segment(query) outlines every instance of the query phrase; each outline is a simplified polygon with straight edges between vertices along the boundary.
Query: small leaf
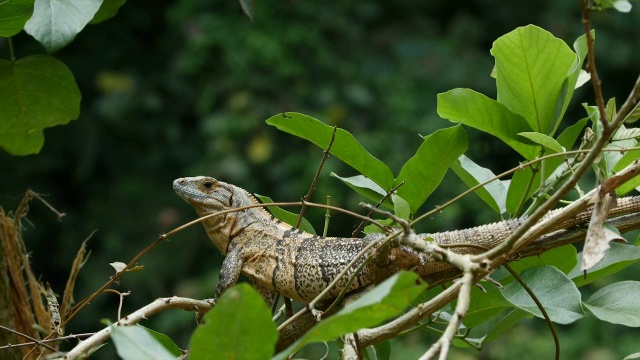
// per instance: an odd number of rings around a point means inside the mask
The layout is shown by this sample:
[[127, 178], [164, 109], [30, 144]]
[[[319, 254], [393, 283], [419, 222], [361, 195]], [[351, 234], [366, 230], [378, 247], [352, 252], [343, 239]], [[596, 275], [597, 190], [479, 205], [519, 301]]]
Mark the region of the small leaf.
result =
[[226, 291], [218, 300], [215, 307], [204, 316], [205, 323], [197, 328], [190, 341], [190, 359], [233, 359], [237, 360], [268, 359], [273, 353], [278, 336], [277, 329], [271, 318], [271, 311], [260, 295], [248, 284], [242, 283]]
[[640, 303], [637, 301], [640, 296], [640, 282], [634, 281], [623, 281], [606, 286], [599, 290], [587, 299], [584, 304], [595, 316], [601, 320], [616, 324], [634, 327], [640, 327]]
[[127, 264], [126, 264], [122, 262], [113, 262], [109, 264], [116, 270], [116, 273], [120, 272], [125, 268]]
[[[569, 324], [585, 316], [581, 308], [580, 293], [573, 282], [570, 280], [561, 272], [553, 266], [542, 266], [536, 268], [528, 269], [521, 274], [523, 281], [529, 285], [533, 292], [542, 304], [552, 321], [561, 324]], [[536, 316], [536, 317], [543, 318], [535, 303], [519, 283], [513, 282], [502, 289], [502, 293], [507, 300], [515, 306]]]
[[616, 206], [616, 198], [607, 192], [594, 206], [586, 236], [581, 265], [581, 271], [585, 271], [592, 268], [596, 264], [604, 258], [605, 254], [610, 247], [609, 242], [624, 239], [618, 234], [606, 228], [604, 224], [611, 208]]
[[541, 133], [533, 132], [523, 132], [518, 134], [519, 135], [524, 137], [551, 150], [555, 153], [566, 151], [556, 140], [549, 136]]
[[116, 348], [117, 352], [121, 359], [128, 360], [152, 359], [165, 360], [175, 360], [176, 357], [151, 335], [145, 328], [136, 325], [130, 326], [115, 326], [111, 325], [111, 337]]
[[[489, 170], [478, 165], [464, 155], [461, 155], [451, 167], [455, 174], [470, 188], [489, 180], [495, 178], [495, 174]], [[506, 204], [507, 188], [503, 182], [498, 179], [493, 181], [474, 191], [475, 195], [476, 194], [496, 212], [500, 214], [506, 213]]]
[[580, 87], [590, 80], [591, 78], [591, 74], [586, 71], [580, 68], [578, 77], [574, 88], [576, 89]]
[[337, 313], [317, 324], [287, 349], [276, 355], [272, 360], [282, 360], [298, 350], [308, 343], [328, 341], [342, 335], [356, 331], [363, 328], [373, 327], [388, 319], [401, 314], [422, 291], [426, 288], [425, 284], [415, 285], [419, 278], [415, 273], [403, 271], [395, 274], [353, 302], [349, 304]]
[[[363, 175], [376, 182], [379, 186], [388, 191], [392, 188], [394, 178], [392, 173], [388, 166], [373, 156], [348, 132], [342, 129], [337, 129], [334, 144], [331, 146], [330, 153], [360, 172]], [[309, 141], [326, 150], [332, 137], [333, 127], [327, 125], [314, 118], [298, 113], [288, 112], [282, 114], [276, 115], [266, 120], [267, 124], [277, 127], [278, 129]]]
[[254, 16], [255, 12], [255, 0], [239, 0], [243, 11], [248, 16], [251, 21], [253, 21]]
[[42, 147], [44, 142], [43, 128], [64, 124], [79, 116], [80, 106], [80, 92], [72, 74], [65, 64], [55, 58], [44, 55], [33, 55], [21, 59], [13, 63], [0, 59], [0, 117], [0, 146], [10, 153], [16, 155], [25, 155], [38, 153]]
[[0, 36], [5, 37], [9, 37], [17, 34], [23, 29], [25, 24], [32, 15], [34, 8], [34, 0], [8, 0], [0, 2]]
[[625, 140], [639, 138], [640, 136], [640, 128], [629, 128], [627, 129], [622, 129], [615, 134], [614, 139], [615, 140]]
[[[275, 218], [280, 220], [294, 227], [296, 226], [298, 220], [299, 214], [298, 214], [284, 210], [282, 208], [274, 206], [268, 206], [267, 209]], [[311, 234], [316, 235], [315, 230], [308, 220], [303, 218], [300, 224], [300, 229]], [[254, 195], [263, 203], [274, 203], [270, 197], [257, 194]]]
[[467, 136], [461, 125], [449, 128], [441, 129], [426, 137], [415, 155], [404, 164], [394, 184], [395, 187], [405, 180], [404, 185], [398, 187], [397, 194], [409, 202], [412, 214], [416, 212], [432, 192], [437, 188], [451, 164], [467, 149]]
[[394, 214], [398, 217], [407, 221], [410, 217], [411, 212], [410, 211], [410, 206], [408, 202], [399, 196], [395, 194], [392, 195], [392, 200], [394, 204]]
[[55, 52], [70, 43], [81, 30], [85, 27], [98, 11], [103, 0], [69, 0], [65, 1], [43, 0], [36, 0], [33, 15], [25, 25], [24, 30], [42, 44], [49, 53]]
[[89, 24], [97, 24], [107, 20], [115, 16], [120, 8], [125, 4], [127, 0], [103, 0], [103, 1], [99, 9], [95, 14]]
[[[380, 199], [386, 195], [386, 191], [377, 184], [368, 178], [362, 175], [355, 176], [346, 178], [347, 177], [342, 177], [332, 172], [329, 176], [335, 177], [342, 181], [355, 191], [360, 194], [366, 197], [375, 203], [377, 203]], [[393, 205], [389, 199], [386, 199], [383, 203], [383, 205], [390, 209], [393, 209]]]
[[526, 167], [515, 172], [511, 180], [507, 194], [506, 207], [508, 212], [513, 216], [518, 216], [521, 214], [516, 214], [515, 212], [522, 201], [522, 199], [529, 199], [536, 189], [536, 187], [532, 184], [539, 184], [540, 172], [538, 172], [534, 175], [530, 167]]
[[627, 115], [624, 120], [625, 123], [630, 124], [636, 122], [639, 118], [640, 120], [640, 103], [639, 101], [634, 107]]
[[136, 325], [144, 329], [150, 334], [166, 349], [173, 355], [177, 357], [184, 354], [179, 346], [168, 336], [164, 334], [148, 328], [140, 325]]

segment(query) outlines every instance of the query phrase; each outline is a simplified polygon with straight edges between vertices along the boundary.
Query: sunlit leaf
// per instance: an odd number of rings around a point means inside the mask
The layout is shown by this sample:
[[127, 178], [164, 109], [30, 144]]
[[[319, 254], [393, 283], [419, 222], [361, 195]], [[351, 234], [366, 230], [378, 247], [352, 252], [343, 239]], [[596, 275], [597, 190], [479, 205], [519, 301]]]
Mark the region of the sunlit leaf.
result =
[[49, 53], [55, 52], [70, 43], [75, 37], [92, 19], [101, 6], [103, 0], [64, 0], [60, 1], [50, 0], [36, 0], [33, 15], [26, 24], [24, 30], [31, 35], [42, 44]]
[[103, 0], [103, 1], [99, 9], [95, 14], [89, 24], [97, 24], [101, 22], [105, 21], [115, 16], [120, 8], [125, 4], [127, 0]]
[[[498, 93], [498, 101], [506, 106], [511, 111], [524, 117], [533, 131], [550, 134], [556, 115], [556, 107], [565, 80], [576, 59], [576, 55], [562, 40], [555, 37], [547, 31], [533, 25], [529, 25], [524, 27], [520, 27], [498, 38], [494, 43], [490, 53], [496, 58], [496, 78]], [[574, 86], [564, 85], [572, 90]]]
[[[489, 170], [478, 165], [463, 154], [450, 166], [459, 178], [464, 181], [467, 186], [472, 187], [489, 180], [495, 178], [495, 174]], [[474, 192], [498, 214], [502, 214], [506, 212], [506, 204], [507, 188], [503, 182], [498, 179], [493, 181], [474, 191]]]

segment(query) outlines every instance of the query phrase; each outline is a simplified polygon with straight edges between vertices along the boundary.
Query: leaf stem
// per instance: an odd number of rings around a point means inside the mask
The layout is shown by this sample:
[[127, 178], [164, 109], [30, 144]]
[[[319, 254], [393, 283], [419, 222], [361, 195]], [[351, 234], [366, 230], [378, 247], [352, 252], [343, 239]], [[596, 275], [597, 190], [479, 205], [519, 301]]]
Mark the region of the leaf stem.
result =
[[12, 41], [12, 37], [8, 37], [7, 40], [8, 38], [9, 55], [11, 63], [15, 63], [16, 60], [14, 50]]

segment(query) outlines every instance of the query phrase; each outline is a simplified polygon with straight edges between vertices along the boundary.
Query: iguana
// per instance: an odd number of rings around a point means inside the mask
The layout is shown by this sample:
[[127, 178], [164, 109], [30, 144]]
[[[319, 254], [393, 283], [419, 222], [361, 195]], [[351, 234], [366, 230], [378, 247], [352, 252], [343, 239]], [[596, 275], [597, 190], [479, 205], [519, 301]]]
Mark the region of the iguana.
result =
[[[309, 302], [321, 293], [329, 284], [366, 245], [382, 238], [385, 234], [370, 234], [360, 238], [319, 237], [297, 229], [275, 218], [262, 207], [255, 207], [208, 218], [202, 222], [210, 239], [225, 257], [221, 267], [220, 278], [213, 297], [214, 302], [224, 291], [235, 284], [242, 272], [262, 295], [267, 303], [271, 304], [277, 293], [292, 299]], [[205, 176], [179, 178], [172, 183], [177, 194], [194, 207], [200, 217], [221, 211], [256, 204], [257, 200], [242, 188]], [[423, 277], [451, 266], [419, 255], [407, 246], [395, 246], [379, 261], [374, 260], [363, 267], [350, 286], [349, 291], [360, 289], [377, 282], [400, 270], [413, 270]], [[524, 217], [466, 229], [429, 234], [417, 234], [422, 239], [433, 238], [439, 245], [474, 244], [480, 247], [491, 248], [497, 245], [523, 223]], [[618, 206], [611, 210], [610, 217], [640, 211], [640, 196], [619, 198]], [[592, 211], [585, 211], [548, 232], [587, 223]], [[336, 297], [347, 284], [349, 276], [345, 276], [326, 296], [326, 300]], [[482, 250], [477, 247], [456, 247], [453, 251], [465, 253], [477, 253]], [[364, 257], [350, 269], [349, 275], [364, 261]], [[558, 209], [548, 213], [545, 218], [557, 216]]]

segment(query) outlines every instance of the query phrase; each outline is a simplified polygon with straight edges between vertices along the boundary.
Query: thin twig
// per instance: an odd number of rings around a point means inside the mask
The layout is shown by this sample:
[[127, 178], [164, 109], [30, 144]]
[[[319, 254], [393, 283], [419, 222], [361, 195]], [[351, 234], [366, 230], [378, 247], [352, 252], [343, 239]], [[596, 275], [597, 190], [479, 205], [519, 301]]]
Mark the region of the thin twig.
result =
[[606, 116], [605, 104], [602, 90], [601, 81], [599, 78], [596, 67], [594, 45], [594, 39], [591, 33], [589, 14], [589, 9], [584, 0], [579, 0], [582, 13], [582, 22], [587, 39], [588, 53], [588, 70], [591, 76], [591, 80], [601, 121], [604, 127], [608, 127], [609, 122]]
[[545, 321], [551, 332], [555, 345], [555, 360], [560, 360], [560, 345], [557, 333], [553, 324], [544, 307], [532, 290], [520, 276], [510, 265], [505, 263], [503, 265], [506, 270], [512, 275], [529, 295], [535, 303], [538, 308], [543, 316]]
[[335, 140], [337, 128], [338, 127], [334, 126], [332, 136], [330, 141], [328, 145], [323, 154], [323, 156], [317, 170], [313, 180], [307, 193], [303, 198], [303, 205], [301, 208], [297, 222], [295, 227], [299, 228], [305, 212], [306, 211], [306, 207], [304, 203], [309, 201], [316, 187], [317, 181], [324, 165], [330, 153], [330, 150]]
[[[379, 208], [384, 202], [386, 200], [394, 194], [397, 190], [399, 188], [405, 184], [406, 180], [403, 180], [403, 181], [393, 188], [386, 194], [380, 199], [376, 205], [374, 205], [374, 208]], [[365, 222], [363, 220], [358, 226], [352, 233], [352, 237], [356, 237], [361, 229], [364, 227]], [[366, 216], [368, 219], [373, 212], [373, 210], [370, 210]]]
[[[33, 344], [36, 344], [54, 352], [57, 353], [60, 351], [48, 345], [43, 341], [41, 341], [30, 336], [22, 333], [13, 329], [0, 325], [0, 329], [13, 333], [17, 335], [25, 338], [33, 342]], [[22, 345], [24, 344], [19, 344]]]

